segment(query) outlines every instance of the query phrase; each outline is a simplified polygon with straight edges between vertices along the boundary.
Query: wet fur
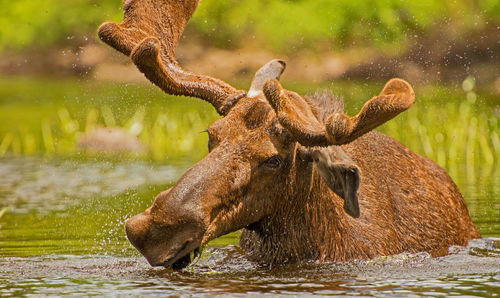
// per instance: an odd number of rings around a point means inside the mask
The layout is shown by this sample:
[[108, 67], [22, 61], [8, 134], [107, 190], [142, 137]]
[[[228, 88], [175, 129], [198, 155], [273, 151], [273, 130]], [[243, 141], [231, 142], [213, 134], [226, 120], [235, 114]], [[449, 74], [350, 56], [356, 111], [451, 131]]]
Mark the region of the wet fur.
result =
[[323, 90], [313, 93], [315, 94], [308, 95], [304, 98], [310, 105], [314, 114], [321, 124], [325, 124], [328, 117], [333, 114], [338, 113], [344, 113], [344, 102], [328, 90]]
[[[107, 22], [100, 27], [99, 36], [105, 42], [130, 57], [147, 78], [169, 94], [193, 96], [206, 100], [224, 117], [216, 121], [208, 130], [211, 152], [202, 160], [188, 170], [171, 189], [158, 195], [151, 207], [126, 222], [127, 237], [152, 265], [182, 268], [189, 253], [221, 235], [246, 227], [241, 238], [241, 245], [253, 260], [268, 264], [280, 264], [305, 260], [346, 261], [404, 252], [431, 251], [434, 255], [445, 254], [450, 245], [465, 245], [469, 240], [480, 236], [471, 220], [461, 194], [446, 172], [433, 162], [412, 152], [400, 143], [377, 132], [368, 132], [406, 110], [413, 104], [415, 96], [410, 84], [396, 78], [387, 83], [380, 95], [369, 100], [355, 117], [342, 115], [343, 104], [324, 91], [304, 100], [298, 94], [282, 89], [275, 74], [265, 82], [262, 89], [265, 96], [250, 98], [243, 92], [215, 78], [183, 71], [175, 59], [175, 49], [185, 25], [198, 5], [199, 0], [126, 0], [124, 4], [124, 23]], [[347, 215], [343, 208], [343, 199], [333, 192], [319, 175], [303, 146], [311, 147], [347, 143], [341, 147], [361, 171], [361, 184], [358, 192], [361, 214], [358, 219]], [[277, 159], [280, 163], [274, 168], [270, 162]]]
[[[481, 237], [472, 222], [463, 198], [455, 184], [444, 170], [432, 161], [414, 153], [399, 142], [378, 132], [370, 132], [342, 148], [362, 171], [361, 185], [358, 193], [361, 212], [360, 218], [354, 219], [344, 212], [342, 199], [332, 192], [314, 169], [311, 163], [295, 157], [295, 161], [289, 173], [283, 195], [279, 198], [281, 206], [277, 214], [263, 219], [243, 232], [240, 245], [254, 261], [267, 264], [281, 264], [302, 260], [347, 261], [408, 252], [427, 251], [436, 256], [446, 254], [451, 245], [467, 245], [469, 240]], [[321, 122], [333, 112], [342, 112], [343, 103], [326, 91], [306, 99], [315, 107], [313, 111]]]

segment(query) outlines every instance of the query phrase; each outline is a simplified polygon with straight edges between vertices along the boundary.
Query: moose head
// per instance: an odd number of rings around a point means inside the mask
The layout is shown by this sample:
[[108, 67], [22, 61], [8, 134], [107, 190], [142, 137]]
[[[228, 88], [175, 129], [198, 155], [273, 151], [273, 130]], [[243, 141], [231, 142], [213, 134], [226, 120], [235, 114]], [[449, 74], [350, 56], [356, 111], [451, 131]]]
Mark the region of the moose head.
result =
[[308, 98], [283, 88], [278, 81], [285, 68], [285, 62], [278, 60], [270, 61], [257, 72], [248, 92], [238, 90], [225, 82], [208, 76], [187, 72], [180, 67], [175, 58], [176, 47], [185, 25], [197, 7], [199, 0], [126, 0], [123, 6], [125, 17], [122, 24], [106, 23], [99, 28], [99, 35], [102, 40], [131, 58], [140, 71], [152, 82], [169, 94], [196, 97], [211, 103], [222, 117], [208, 128], [209, 142], [209, 154], [187, 171], [173, 187], [159, 194], [151, 207], [126, 221], [126, 232], [129, 240], [153, 266], [171, 266], [181, 268], [187, 265], [190, 253], [215, 238], [242, 228], [254, 229], [263, 219], [275, 216], [282, 207], [283, 201], [291, 201], [301, 192], [313, 193], [318, 190], [296, 186], [298, 179], [310, 180], [310, 175], [319, 175], [330, 191], [330, 200], [341, 200], [345, 214], [356, 219], [363, 213], [358, 204], [358, 188], [363, 182], [363, 173], [355, 162], [342, 150], [342, 145], [348, 144], [409, 108], [414, 103], [414, 94], [410, 84], [400, 79], [391, 79], [378, 95], [367, 101], [356, 116], [350, 117], [343, 113], [343, 105], [338, 101], [333, 102], [330, 96], [322, 95], [325, 101], [330, 101], [327, 108]]

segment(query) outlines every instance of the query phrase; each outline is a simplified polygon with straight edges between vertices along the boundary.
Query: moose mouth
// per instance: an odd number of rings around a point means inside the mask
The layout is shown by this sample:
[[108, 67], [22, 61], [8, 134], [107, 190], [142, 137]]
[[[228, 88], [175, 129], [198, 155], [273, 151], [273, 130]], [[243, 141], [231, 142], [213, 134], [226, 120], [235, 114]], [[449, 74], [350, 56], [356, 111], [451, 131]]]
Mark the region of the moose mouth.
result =
[[[196, 247], [195, 249], [189, 249], [189, 247], [192, 242], [187, 241], [175, 255], [162, 263], [158, 264], [158, 266], [162, 266], [166, 268], [172, 267], [172, 269], [177, 271], [186, 268], [191, 262], [195, 258], [199, 255], [200, 251], [200, 247]], [[193, 253], [193, 258], [191, 254], [191, 253]]]

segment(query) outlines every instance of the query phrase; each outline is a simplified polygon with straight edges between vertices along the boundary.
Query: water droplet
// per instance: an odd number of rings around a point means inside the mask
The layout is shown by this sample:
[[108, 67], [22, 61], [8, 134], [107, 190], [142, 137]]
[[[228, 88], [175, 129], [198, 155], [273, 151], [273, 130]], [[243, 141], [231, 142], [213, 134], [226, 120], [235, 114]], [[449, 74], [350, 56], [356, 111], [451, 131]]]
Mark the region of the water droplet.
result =
[[465, 92], [469, 92], [473, 90], [475, 86], [475, 78], [471, 76], [469, 76], [463, 81], [462, 86], [462, 87]]

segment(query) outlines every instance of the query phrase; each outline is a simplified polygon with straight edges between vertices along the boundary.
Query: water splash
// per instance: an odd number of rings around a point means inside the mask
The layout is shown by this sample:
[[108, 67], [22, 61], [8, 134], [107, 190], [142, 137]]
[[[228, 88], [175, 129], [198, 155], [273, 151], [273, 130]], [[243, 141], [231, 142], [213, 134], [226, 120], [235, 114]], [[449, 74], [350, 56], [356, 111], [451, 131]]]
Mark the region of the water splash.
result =
[[[185, 295], [214, 294], [231, 296], [244, 294], [261, 295], [414, 295], [454, 295], [487, 296], [498, 292], [500, 288], [500, 251], [498, 247], [500, 238], [490, 238], [473, 241], [469, 247], [454, 247], [451, 255], [433, 259], [427, 253], [403, 254], [366, 261], [326, 264], [306, 263], [269, 269], [248, 261], [245, 255], [238, 247], [208, 248], [208, 257], [180, 272], [175, 272], [159, 268], [151, 268], [142, 257], [120, 257], [91, 255], [83, 256], [60, 255], [28, 258], [7, 258], [0, 260], [0, 295], [24, 294], [59, 295], [79, 294], [108, 295]], [[494, 252], [496, 256], [485, 256], [472, 253], [477, 247]]]

